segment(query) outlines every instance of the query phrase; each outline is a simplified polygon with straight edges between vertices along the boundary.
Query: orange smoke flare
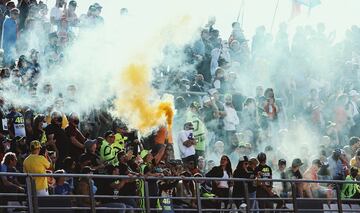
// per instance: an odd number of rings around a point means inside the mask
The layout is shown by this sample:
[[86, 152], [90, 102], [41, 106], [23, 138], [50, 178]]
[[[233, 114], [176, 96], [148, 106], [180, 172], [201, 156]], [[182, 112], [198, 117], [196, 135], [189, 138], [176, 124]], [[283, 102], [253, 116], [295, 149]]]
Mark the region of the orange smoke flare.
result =
[[164, 124], [164, 118], [166, 122], [169, 128], [171, 128], [174, 114], [173, 107], [173, 103], [170, 101], [151, 101], [151, 99], [154, 95], [153, 89], [151, 86], [150, 75], [149, 70], [146, 65], [130, 64], [122, 73], [121, 93], [119, 94], [115, 103], [116, 109], [120, 117], [125, 118], [129, 123], [130, 127], [138, 129], [145, 134], [162, 124]]

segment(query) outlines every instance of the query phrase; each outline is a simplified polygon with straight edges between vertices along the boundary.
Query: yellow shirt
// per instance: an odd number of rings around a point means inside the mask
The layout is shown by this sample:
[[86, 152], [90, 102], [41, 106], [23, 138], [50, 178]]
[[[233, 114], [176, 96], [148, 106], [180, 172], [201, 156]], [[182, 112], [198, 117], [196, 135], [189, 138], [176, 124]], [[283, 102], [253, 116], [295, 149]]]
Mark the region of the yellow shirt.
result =
[[[44, 174], [46, 173], [46, 169], [50, 167], [50, 163], [44, 156], [40, 155], [37, 155], [31, 154], [24, 160], [23, 164], [24, 172], [27, 173], [33, 173]], [[36, 188], [37, 191], [43, 190], [48, 188], [47, 178], [45, 177], [34, 177]]]

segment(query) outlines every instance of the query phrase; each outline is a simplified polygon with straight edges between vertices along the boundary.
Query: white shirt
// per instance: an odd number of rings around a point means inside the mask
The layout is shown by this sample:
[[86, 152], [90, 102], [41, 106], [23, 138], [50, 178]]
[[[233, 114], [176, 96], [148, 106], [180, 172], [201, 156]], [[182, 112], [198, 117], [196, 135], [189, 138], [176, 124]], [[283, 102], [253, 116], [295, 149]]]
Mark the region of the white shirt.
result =
[[59, 21], [61, 18], [63, 14], [63, 10], [62, 10], [59, 8], [55, 6], [55, 7], [52, 8], [50, 14], [50, 18], [53, 17], [54, 17], [55, 22], [56, 21]]
[[219, 188], [229, 188], [229, 187], [227, 179], [229, 179], [229, 176], [225, 170], [223, 171], [223, 175], [222, 179], [226, 179], [226, 181], [220, 181], [218, 187]]
[[224, 130], [227, 131], [232, 131], [236, 130], [236, 125], [239, 125], [239, 119], [236, 111], [233, 107], [227, 106], [225, 103], [224, 108], [226, 115], [224, 118]]
[[353, 117], [358, 114], [359, 114], [358, 110], [357, 103], [353, 101], [350, 101], [351, 105], [352, 103], [353, 108], [352, 113], [352, 117]]
[[186, 158], [187, 157], [195, 154], [195, 146], [193, 145], [189, 147], [186, 147], [183, 143], [188, 140], [190, 134], [193, 134], [193, 131], [191, 130], [183, 130], [179, 132], [177, 140], [178, 145], [180, 153], [180, 157], [182, 158]]

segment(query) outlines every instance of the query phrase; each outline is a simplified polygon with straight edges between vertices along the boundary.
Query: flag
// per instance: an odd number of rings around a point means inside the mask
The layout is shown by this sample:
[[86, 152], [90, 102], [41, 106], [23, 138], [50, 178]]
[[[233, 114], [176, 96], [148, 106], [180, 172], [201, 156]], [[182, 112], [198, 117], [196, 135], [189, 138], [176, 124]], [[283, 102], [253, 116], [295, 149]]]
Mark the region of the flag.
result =
[[295, 3], [296, 1], [299, 5], [303, 5], [309, 8], [313, 8], [321, 4], [321, 0], [295, 0]]
[[301, 7], [304, 6], [308, 8], [309, 10], [309, 11], [313, 8], [321, 4], [321, 0], [292, 0], [292, 7], [291, 18], [289, 19], [292, 19], [301, 14]]

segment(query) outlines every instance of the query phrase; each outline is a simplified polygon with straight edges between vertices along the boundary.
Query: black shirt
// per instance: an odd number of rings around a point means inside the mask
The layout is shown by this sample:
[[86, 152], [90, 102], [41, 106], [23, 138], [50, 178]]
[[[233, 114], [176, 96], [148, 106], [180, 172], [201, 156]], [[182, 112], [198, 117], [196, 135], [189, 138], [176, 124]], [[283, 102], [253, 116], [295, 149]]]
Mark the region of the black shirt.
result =
[[[260, 178], [265, 179], [272, 179], [272, 170], [270, 166], [269, 168], [269, 166], [265, 164], [266, 165], [262, 165], [260, 164], [255, 170], [255, 174], [258, 174]], [[272, 182], [264, 182], [265, 185], [271, 187], [272, 187]]]
[[[52, 134], [54, 135], [54, 140], [56, 140], [56, 142], [55, 144], [59, 152], [58, 154], [59, 154], [58, 162], [62, 162], [62, 161], [65, 157], [69, 156], [69, 148], [70, 140], [63, 129], [59, 126], [54, 124], [49, 124], [45, 129], [46, 136], [48, 136]], [[76, 156], [71, 156], [74, 157], [78, 157]]]
[[83, 163], [87, 161], [90, 161], [90, 165], [87, 166], [94, 167], [99, 166], [100, 164], [100, 157], [95, 154], [88, 152], [84, 152], [86, 153], [81, 154], [79, 160], [80, 163]]
[[[96, 193], [98, 195], [119, 195], [119, 190], [115, 189], [111, 187], [111, 180], [103, 178], [99, 179], [98, 178], [97, 183], [98, 189]], [[116, 201], [120, 198], [98, 198], [98, 199], [102, 204], [119, 202], [120, 201]], [[115, 180], [114, 181], [115, 183]]]

